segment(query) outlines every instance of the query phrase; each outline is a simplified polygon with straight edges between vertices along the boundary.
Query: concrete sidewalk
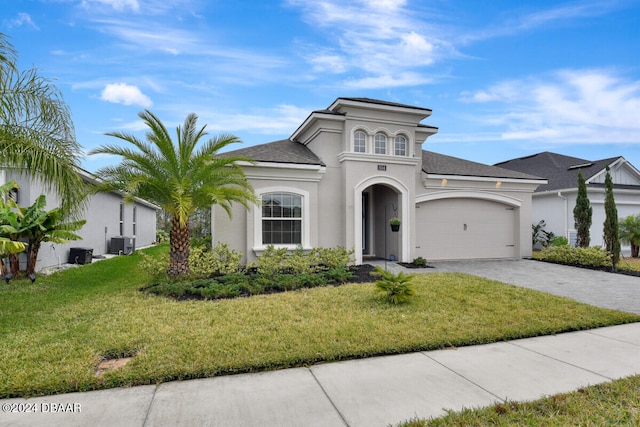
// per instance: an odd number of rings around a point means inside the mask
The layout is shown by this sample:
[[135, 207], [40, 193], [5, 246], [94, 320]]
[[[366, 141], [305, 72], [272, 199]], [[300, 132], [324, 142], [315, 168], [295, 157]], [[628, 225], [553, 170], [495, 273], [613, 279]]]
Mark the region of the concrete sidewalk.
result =
[[[24, 399], [0, 400], [4, 410], [0, 415], [0, 426], [204, 426], [388, 426], [416, 416], [425, 417], [445, 415], [445, 410], [489, 405], [506, 400], [530, 400], [640, 373], [640, 323], [484, 345], [316, 365], [309, 368], [298, 368], [253, 374], [246, 374], [180, 382]], [[37, 410], [37, 413], [8, 413], [6, 409]]]

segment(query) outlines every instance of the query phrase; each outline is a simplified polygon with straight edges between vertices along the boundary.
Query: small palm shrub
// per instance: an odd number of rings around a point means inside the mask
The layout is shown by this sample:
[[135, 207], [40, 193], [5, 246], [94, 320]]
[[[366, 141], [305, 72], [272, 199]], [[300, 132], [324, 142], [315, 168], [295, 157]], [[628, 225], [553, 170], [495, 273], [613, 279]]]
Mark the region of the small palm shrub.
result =
[[394, 274], [381, 268], [380, 266], [376, 266], [374, 272], [370, 273], [381, 278], [375, 282], [378, 290], [385, 293], [388, 302], [395, 305], [407, 302], [416, 292], [413, 284], [411, 281], [416, 275], [410, 275], [400, 272], [398, 274]]

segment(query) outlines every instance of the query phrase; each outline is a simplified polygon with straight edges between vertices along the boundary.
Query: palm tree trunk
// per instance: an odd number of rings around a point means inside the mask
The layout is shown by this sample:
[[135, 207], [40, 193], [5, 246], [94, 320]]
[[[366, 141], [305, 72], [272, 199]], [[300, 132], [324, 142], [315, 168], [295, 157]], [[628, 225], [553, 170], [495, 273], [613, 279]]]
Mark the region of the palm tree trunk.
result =
[[631, 256], [637, 258], [639, 255], [639, 246], [633, 243], [631, 243]]
[[10, 271], [13, 276], [14, 279], [19, 277], [20, 273], [19, 260], [19, 254], [11, 254], [10, 253], [9, 258]]
[[181, 224], [178, 217], [174, 216], [172, 219], [172, 226], [170, 234], [170, 263], [168, 273], [169, 277], [173, 278], [188, 275], [190, 271], [189, 266], [189, 251], [190, 235], [188, 223], [186, 224]]
[[35, 274], [36, 264], [40, 246], [41, 246], [41, 242], [30, 242], [28, 246], [27, 262], [26, 275]]
[[4, 264], [4, 255], [0, 255], [0, 272], [3, 278], [7, 273], [5, 262]]

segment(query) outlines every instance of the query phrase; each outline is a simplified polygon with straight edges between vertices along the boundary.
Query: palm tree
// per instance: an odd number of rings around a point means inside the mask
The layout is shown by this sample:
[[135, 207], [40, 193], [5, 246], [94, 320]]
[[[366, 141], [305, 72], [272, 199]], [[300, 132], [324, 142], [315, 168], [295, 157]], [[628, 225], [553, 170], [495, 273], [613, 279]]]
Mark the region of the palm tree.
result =
[[82, 151], [76, 140], [70, 111], [64, 102], [60, 91], [47, 79], [37, 74], [36, 68], [20, 72], [16, 66], [17, 53], [5, 34], [0, 33], [0, 151], [1, 167], [7, 167], [21, 170], [32, 178], [41, 178], [47, 190], [54, 190], [60, 195], [62, 212], [69, 213], [83, 205], [85, 185], [77, 172]]
[[127, 194], [126, 199], [131, 200], [136, 196], [153, 202], [168, 212], [171, 217], [169, 276], [175, 278], [189, 273], [189, 219], [196, 209], [218, 204], [230, 215], [232, 202], [238, 202], [246, 207], [257, 199], [238, 162], [249, 159], [232, 156], [217, 156], [218, 152], [229, 144], [241, 142], [236, 136], [222, 135], [209, 139], [197, 148], [200, 139], [206, 135], [205, 126], [197, 129], [197, 116], [193, 113], [188, 115], [183, 125], [176, 128], [177, 146], [172, 140], [163, 123], [150, 111], [146, 110], [138, 115], [149, 128], [145, 142], [129, 133], [113, 132], [106, 134], [130, 143], [134, 148], [111, 145], [101, 146], [89, 154], [106, 153], [122, 157], [120, 165], [98, 169], [97, 174], [105, 183], [99, 187], [103, 191], [121, 190]]
[[22, 231], [19, 236], [27, 239], [27, 262], [26, 275], [29, 276], [35, 273], [38, 253], [42, 242], [66, 243], [70, 240], [79, 240], [82, 238], [74, 232], [81, 229], [87, 220], [65, 222], [61, 211], [58, 207], [48, 211], [44, 209], [46, 206], [46, 196], [40, 195], [32, 205], [28, 207], [17, 207], [17, 213], [21, 226]]
[[635, 215], [631, 215], [624, 218], [620, 221], [619, 226], [619, 236], [621, 241], [626, 243], [630, 243], [631, 247], [631, 256], [636, 258], [639, 256], [640, 236], [640, 216]]
[[[15, 262], [15, 255], [25, 250], [26, 246], [23, 242], [12, 240], [9, 236], [11, 229], [11, 223], [13, 223], [16, 215], [10, 204], [5, 203], [4, 198], [5, 194], [10, 190], [18, 187], [14, 180], [0, 185], [0, 274], [4, 277], [7, 273], [6, 266], [3, 259], [8, 255]], [[15, 274], [17, 272], [13, 271], [11, 272]], [[12, 269], [15, 268], [15, 264]]]

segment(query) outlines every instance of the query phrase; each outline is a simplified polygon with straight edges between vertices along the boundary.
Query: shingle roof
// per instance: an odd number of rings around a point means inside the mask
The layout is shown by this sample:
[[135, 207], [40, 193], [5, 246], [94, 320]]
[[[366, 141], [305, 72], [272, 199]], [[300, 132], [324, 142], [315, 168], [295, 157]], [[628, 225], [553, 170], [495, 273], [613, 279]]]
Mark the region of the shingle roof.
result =
[[475, 176], [492, 178], [515, 179], [526, 179], [533, 180], [542, 179], [537, 176], [525, 173], [479, 163], [441, 154], [422, 150], [423, 171], [428, 174], [445, 175], [470, 176]]
[[427, 108], [412, 105], [397, 103], [390, 102], [382, 100], [375, 99], [363, 97], [340, 97], [335, 101], [339, 100], [343, 100], [359, 102], [389, 106], [413, 109], [432, 112], [432, 110]]
[[536, 192], [557, 190], [571, 188], [577, 188], [577, 180], [578, 172], [580, 169], [586, 181], [605, 169], [608, 164], [611, 164], [620, 158], [620, 156], [594, 161], [568, 156], [550, 152], [543, 152], [538, 154], [510, 160], [496, 164], [496, 166], [520, 172], [534, 174], [544, 177], [548, 180], [548, 184], [539, 186]]
[[298, 164], [319, 165], [324, 166], [324, 164], [311, 150], [301, 143], [287, 139], [248, 147], [221, 154], [247, 157], [259, 162], [285, 163]]

